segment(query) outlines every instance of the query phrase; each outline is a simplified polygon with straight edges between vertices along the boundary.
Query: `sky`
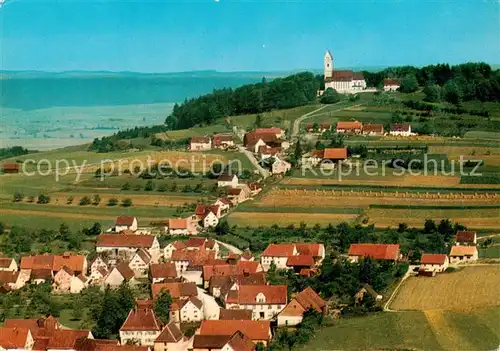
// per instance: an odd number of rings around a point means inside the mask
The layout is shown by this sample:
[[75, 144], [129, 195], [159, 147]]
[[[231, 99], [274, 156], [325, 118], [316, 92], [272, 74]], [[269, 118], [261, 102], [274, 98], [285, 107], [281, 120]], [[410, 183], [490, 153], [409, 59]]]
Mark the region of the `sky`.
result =
[[0, 26], [2, 70], [39, 70], [43, 71], [96, 70], [150, 72], [173, 72], [197, 70], [238, 71], [267, 71], [322, 68], [324, 51], [328, 49], [333, 53], [335, 66], [345, 68], [374, 66], [421, 65], [446, 62], [453, 64], [471, 61], [500, 62], [500, 2], [496, 0], [417, 0], [359, 1], [355, 0], [319, 1], [307, 0], [285, 1], [262, 0], [258, 1], [214, 0], [142, 1], [4, 0], [0, 11]]

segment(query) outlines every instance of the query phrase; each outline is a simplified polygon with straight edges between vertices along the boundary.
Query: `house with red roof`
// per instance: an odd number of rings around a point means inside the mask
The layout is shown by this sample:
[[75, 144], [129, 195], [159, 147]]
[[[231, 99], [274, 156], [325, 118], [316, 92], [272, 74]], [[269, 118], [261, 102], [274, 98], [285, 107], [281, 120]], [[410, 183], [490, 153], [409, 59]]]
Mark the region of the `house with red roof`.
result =
[[150, 274], [153, 284], [158, 283], [175, 280], [178, 276], [177, 275], [177, 271], [174, 263], [170, 262], [166, 262], [168, 263], [164, 263], [152, 264], [150, 266]]
[[175, 323], [171, 321], [165, 326], [159, 335], [154, 342], [154, 351], [164, 351], [166, 350], [171, 351], [184, 351], [189, 349], [189, 343], [190, 339], [186, 337]]
[[384, 125], [382, 124], [364, 124], [362, 133], [363, 135], [376, 136], [383, 136], [384, 134]]
[[60, 329], [61, 326], [58, 320], [52, 316], [35, 319], [6, 319], [4, 322], [4, 327], [8, 328], [25, 329], [29, 329], [35, 345], [40, 344], [40, 341], [45, 344], [43, 341], [48, 341], [48, 338], [52, 337], [56, 331]]
[[63, 266], [54, 276], [54, 281], [53, 286], [57, 292], [68, 292], [70, 289], [71, 282], [74, 277], [75, 277], [75, 273], [69, 268], [65, 266]]
[[184, 241], [181, 241], [177, 240], [167, 244], [163, 250], [163, 257], [168, 260], [169, 259], [171, 258], [172, 254], [175, 250], [182, 250], [186, 248]]
[[145, 346], [154, 346], [155, 341], [163, 329], [163, 324], [156, 316], [153, 309], [149, 307], [151, 306], [138, 304], [130, 311], [119, 332], [120, 340], [122, 344], [126, 344], [128, 342], [139, 341], [140, 345]]
[[419, 272], [435, 272], [433, 273], [444, 272], [448, 268], [449, 262], [449, 257], [445, 254], [431, 254], [425, 253], [421, 256]]
[[28, 256], [21, 256], [20, 269], [23, 270], [48, 270], [55, 274], [64, 266], [70, 269], [77, 274], [86, 274], [87, 270], [87, 262], [85, 256], [81, 255], [75, 255], [69, 252], [67, 252], [62, 255], [55, 255], [47, 254]]
[[277, 132], [259, 131], [264, 129], [257, 129], [256, 131], [244, 134], [243, 142], [245, 147], [249, 150], [254, 153], [258, 153], [261, 146], [265, 146], [273, 148], [282, 148], [283, 150], [288, 149], [290, 145], [289, 142], [280, 139], [281, 137], [276, 135], [283, 135], [284, 131], [277, 134]]
[[357, 121], [339, 121], [338, 123], [337, 121], [336, 131], [337, 133], [354, 134], [360, 134], [362, 131], [363, 126], [361, 122]]
[[214, 135], [213, 140], [213, 148], [226, 149], [233, 146], [234, 146], [234, 142], [232, 134], [224, 133], [222, 134], [218, 134]]
[[400, 85], [400, 81], [396, 79], [392, 78], [385, 78], [383, 81], [383, 90], [386, 91], [391, 92], [396, 91], [399, 89]]
[[396, 261], [400, 259], [400, 244], [372, 244], [351, 244], [348, 251], [348, 257], [351, 262], [357, 262], [361, 258], [366, 258], [368, 257], [375, 260], [387, 260]]
[[193, 351], [217, 351], [221, 350], [228, 351], [252, 351], [256, 350], [256, 346], [249, 337], [244, 334], [238, 330], [232, 335], [195, 335], [193, 339]]
[[410, 123], [393, 123], [392, 125], [391, 123], [391, 128], [389, 134], [395, 136], [412, 136], [411, 125]]
[[304, 312], [305, 312], [309, 309], [313, 309], [317, 312], [326, 315], [327, 311], [327, 302], [320, 297], [312, 288], [308, 287], [296, 295], [295, 295], [285, 308], [278, 314], [278, 326], [294, 326], [302, 322]]
[[308, 153], [304, 154], [301, 161], [303, 166], [315, 167], [319, 165], [325, 167], [327, 166], [334, 167], [336, 163], [338, 163], [347, 160], [347, 148], [326, 148], [321, 150], [314, 150]]
[[296, 269], [299, 273], [302, 268], [311, 268], [319, 265], [325, 257], [325, 249], [323, 244], [315, 243], [299, 243], [295, 244], [269, 244], [268, 246], [261, 255], [261, 262], [264, 272], [268, 270], [273, 261], [278, 269], [282, 269], [291, 268]]
[[33, 350], [34, 340], [32, 334], [28, 328], [4, 327], [0, 327], [0, 350]]
[[208, 289], [209, 283], [211, 278], [215, 276], [225, 276], [234, 277], [247, 274], [248, 275], [263, 271], [262, 267], [258, 261], [238, 261], [234, 264], [212, 264], [210, 263], [203, 266], [203, 273], [204, 287]]
[[477, 243], [477, 232], [475, 231], [457, 231], [455, 239], [456, 245], [476, 245]]
[[130, 268], [126, 262], [121, 262], [114, 267], [107, 275], [104, 280], [104, 284], [109, 286], [115, 288], [119, 287], [124, 281], [131, 285], [138, 284], [138, 282], [135, 278], [135, 272]]
[[61, 329], [57, 329], [47, 338], [43, 338], [37, 337], [34, 349], [38, 349], [36, 346], [37, 344], [44, 345], [44, 350], [66, 350], [71, 351], [76, 349], [77, 345], [83, 340], [87, 338], [93, 339], [93, 336], [90, 330], [79, 330]]
[[212, 147], [212, 141], [210, 137], [211, 136], [193, 136], [190, 141], [189, 148], [190, 151], [201, 151], [210, 150]]
[[4, 174], [15, 174], [19, 173], [20, 169], [20, 165], [17, 163], [3, 163], [1, 167]]
[[136, 254], [137, 250], [142, 249], [146, 250], [151, 255], [153, 262], [157, 261], [160, 255], [160, 246], [156, 236], [139, 234], [102, 234], [97, 237], [96, 250], [97, 253], [106, 253], [112, 257], [126, 259], [124, 260], [129, 260]]
[[212, 251], [217, 253], [219, 250], [219, 245], [215, 240], [201, 237], [190, 237], [185, 243], [187, 251], [188, 250], [203, 250]]
[[277, 137], [275, 138], [283, 138], [285, 135], [285, 131], [282, 129], [278, 127], [271, 127], [269, 128], [256, 128], [254, 132], [256, 133], [263, 134], [273, 134]]
[[128, 263], [129, 267], [133, 270], [136, 277], [147, 277], [149, 269], [149, 265], [153, 262], [151, 254], [143, 248], [139, 248], [136, 252], [132, 257]]
[[237, 290], [230, 290], [225, 297], [226, 308], [231, 309], [247, 309], [252, 310], [252, 320], [270, 320], [275, 318], [285, 307], [287, 303], [287, 285], [240, 285]]
[[130, 231], [136, 231], [138, 227], [138, 225], [137, 218], [133, 216], [118, 216], [115, 221], [115, 224], [114, 231], [118, 233], [120, 232], [129, 230]]
[[12, 258], [8, 258], [0, 257], [0, 271], [9, 271], [13, 272], [18, 270], [18, 266], [16, 260]]
[[107, 261], [102, 255], [98, 255], [90, 261], [89, 266], [90, 273], [102, 269], [108, 270], [109, 266]]
[[168, 220], [168, 233], [171, 235], [192, 235], [197, 234], [197, 231], [195, 225], [191, 222], [190, 218], [174, 218]]
[[454, 263], [456, 264], [461, 263], [465, 263], [477, 261], [478, 257], [478, 251], [476, 246], [463, 246], [455, 245], [457, 246], [452, 246], [449, 255], [450, 263]]
[[257, 321], [253, 320], [242, 320], [238, 321], [230, 320], [206, 320], [202, 321], [198, 335], [205, 336], [231, 336], [238, 331], [239, 331], [248, 337], [253, 343], [257, 344], [261, 341], [266, 346], [270, 342], [272, 335], [270, 325], [270, 321], [266, 320], [261, 320]]
[[195, 213], [197, 220], [201, 222], [204, 228], [215, 227], [218, 223], [221, 216], [221, 208], [217, 205], [208, 205], [198, 204], [195, 209]]
[[215, 205], [219, 206], [221, 212], [221, 216], [225, 215], [233, 205], [231, 201], [226, 197], [221, 197], [217, 199], [214, 204]]
[[308, 133], [321, 134], [332, 129], [332, 125], [328, 123], [320, 123], [318, 124], [312, 123], [306, 125], [305, 129]]
[[241, 185], [241, 183], [238, 187], [232, 188], [228, 188], [227, 193], [227, 195], [230, 200], [233, 204], [238, 204], [243, 202], [249, 199], [250, 197], [250, 190], [246, 184]]

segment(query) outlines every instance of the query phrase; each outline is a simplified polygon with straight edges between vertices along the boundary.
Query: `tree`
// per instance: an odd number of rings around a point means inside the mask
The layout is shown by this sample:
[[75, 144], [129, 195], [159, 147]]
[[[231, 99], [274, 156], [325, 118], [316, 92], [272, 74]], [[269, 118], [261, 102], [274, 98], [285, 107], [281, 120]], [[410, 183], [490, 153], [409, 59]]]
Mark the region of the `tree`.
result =
[[153, 182], [150, 179], [146, 184], [144, 190], [147, 191], [152, 191], [154, 188]]
[[262, 127], [262, 116], [261, 114], [257, 114], [255, 119], [255, 123], [254, 123], [257, 128], [258, 128]]
[[426, 219], [424, 225], [424, 230], [423, 232], [427, 234], [436, 232], [437, 228], [435, 222], [431, 219]]
[[84, 228], [82, 232], [83, 232], [83, 234], [90, 236], [95, 236], [100, 234], [102, 230], [101, 224], [99, 222], [95, 222], [90, 228]]
[[90, 204], [91, 203], [91, 199], [87, 196], [84, 196], [80, 199], [79, 204], [81, 206], [85, 206]]
[[81, 249], [81, 245], [84, 239], [83, 234], [81, 231], [77, 231], [73, 233], [71, 233], [69, 234], [67, 239], [68, 243], [68, 249], [73, 250], [77, 250]]
[[59, 235], [63, 241], [67, 240], [68, 237], [70, 233], [69, 226], [65, 223], [61, 223], [59, 227]]
[[461, 91], [459, 86], [456, 81], [452, 80], [446, 82], [443, 87], [442, 90], [442, 96], [444, 100], [453, 104], [459, 104], [462, 99], [462, 91]]
[[398, 228], [398, 232], [401, 233], [405, 232], [408, 228], [408, 224], [404, 223], [399, 223]]
[[125, 207], [129, 207], [132, 206], [132, 200], [128, 198], [123, 200], [122, 199], [121, 206]]
[[425, 96], [424, 100], [430, 102], [439, 102], [441, 99], [441, 89], [438, 85], [434, 84], [428, 84], [430, 85], [426, 85], [423, 91], [426, 96]]
[[174, 180], [171, 187], [171, 191], [174, 192], [177, 190], [177, 184]]
[[115, 198], [112, 198], [108, 200], [107, 206], [117, 206], [118, 202], [119, 201]]
[[98, 206], [100, 204], [101, 200], [100, 196], [97, 194], [96, 194], [93, 196], [92, 203], [94, 206]]
[[418, 88], [418, 82], [415, 75], [414, 74], [410, 74], [406, 76], [401, 80], [401, 84], [399, 90], [404, 93], [410, 93], [415, 92]]
[[320, 102], [324, 104], [333, 104], [338, 102], [341, 100], [341, 96], [338, 92], [331, 88], [328, 88], [323, 94], [320, 98]]
[[170, 294], [167, 290], [162, 290], [155, 300], [154, 303], [153, 308], [156, 315], [162, 322], [166, 324], [169, 322], [170, 314], [170, 306], [172, 302], [172, 298]]
[[221, 219], [215, 227], [214, 229], [217, 235], [221, 235], [228, 234], [230, 230], [229, 225], [226, 219]]
[[50, 198], [49, 196], [44, 194], [40, 194], [38, 197], [38, 199], [37, 203], [42, 204], [48, 204], [50, 202]]
[[13, 202], [21, 202], [23, 200], [24, 196], [23, 194], [19, 192], [15, 192], [13, 196]]
[[302, 147], [300, 141], [301, 140], [298, 140], [295, 147], [294, 154], [294, 159], [296, 162], [300, 160], [302, 156]]
[[445, 241], [447, 241], [453, 236], [455, 232], [452, 224], [450, 220], [448, 219], [442, 219], [437, 227], [437, 231], [441, 234], [443, 235]]
[[157, 189], [157, 191], [161, 192], [165, 192], [167, 191], [167, 187], [166, 184], [160, 184]]

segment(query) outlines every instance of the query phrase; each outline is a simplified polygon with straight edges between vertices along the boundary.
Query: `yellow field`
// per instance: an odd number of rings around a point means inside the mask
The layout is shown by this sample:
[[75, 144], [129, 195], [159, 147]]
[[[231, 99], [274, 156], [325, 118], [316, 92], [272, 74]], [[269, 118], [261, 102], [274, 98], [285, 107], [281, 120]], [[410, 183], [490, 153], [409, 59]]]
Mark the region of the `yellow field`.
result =
[[465, 209], [449, 210], [445, 209], [441, 210], [428, 209], [391, 209], [372, 208], [365, 211], [365, 216], [368, 220], [368, 224], [373, 224], [378, 227], [397, 227], [399, 223], [406, 223], [410, 226], [422, 226], [426, 219], [432, 219], [436, 221], [443, 219], [449, 219], [454, 222], [458, 222], [470, 228], [496, 229], [500, 229], [499, 213], [499, 209], [483, 209], [473, 210]]
[[478, 307], [500, 306], [499, 284], [500, 280], [500, 265], [484, 265], [482, 266], [476, 266], [466, 267], [456, 272], [439, 274], [434, 277], [411, 277], [406, 280], [391, 305], [391, 309], [400, 310], [433, 310], [438, 309], [456, 311], [469, 311]]
[[433, 153], [446, 154], [450, 160], [459, 160], [462, 155], [464, 160], [476, 159], [480, 159], [484, 161], [485, 165], [491, 166], [489, 165], [500, 166], [500, 149], [498, 148], [479, 147], [469, 146], [431, 146], [429, 149], [429, 153]]
[[291, 224], [297, 225], [303, 222], [309, 225], [319, 224], [323, 226], [330, 223], [351, 222], [355, 221], [358, 216], [357, 214], [340, 214], [318, 213], [275, 213], [253, 212], [235, 212], [229, 215], [228, 219], [231, 225], [235, 224], [239, 226], [248, 226], [252, 227], [265, 226], [270, 226], [274, 224], [281, 226], [285, 226]]
[[411, 193], [399, 193], [362, 191], [318, 190], [313, 190], [273, 189], [257, 200], [254, 201], [252, 205], [256, 207], [288, 207], [311, 208], [336, 207], [367, 208], [371, 205], [377, 204], [392, 205], [478, 205], [500, 204], [500, 196], [494, 196], [491, 193], [488, 198], [484, 197], [478, 197], [455, 194], [431, 195]]

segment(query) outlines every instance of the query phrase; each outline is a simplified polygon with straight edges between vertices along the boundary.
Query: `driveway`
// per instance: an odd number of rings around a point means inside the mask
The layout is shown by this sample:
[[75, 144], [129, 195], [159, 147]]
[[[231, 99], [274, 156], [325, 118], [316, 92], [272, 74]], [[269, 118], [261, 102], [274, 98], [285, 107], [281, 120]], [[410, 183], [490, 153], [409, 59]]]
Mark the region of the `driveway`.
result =
[[242, 146], [239, 146], [239, 151], [245, 154], [250, 161], [263, 177], [265, 179], [269, 177], [270, 176], [270, 172], [262, 167], [260, 165], [252, 153], [248, 150]]
[[238, 254], [242, 254], [243, 252], [243, 251], [232, 245], [216, 240], [215, 240], [218, 244], [224, 247], [230, 251], [232, 253]]
[[203, 303], [203, 307], [204, 319], [212, 320], [216, 320], [219, 318], [220, 308], [220, 307], [215, 300], [215, 298], [207, 293], [204, 289], [198, 288], [197, 287], [198, 293], [198, 297]]

